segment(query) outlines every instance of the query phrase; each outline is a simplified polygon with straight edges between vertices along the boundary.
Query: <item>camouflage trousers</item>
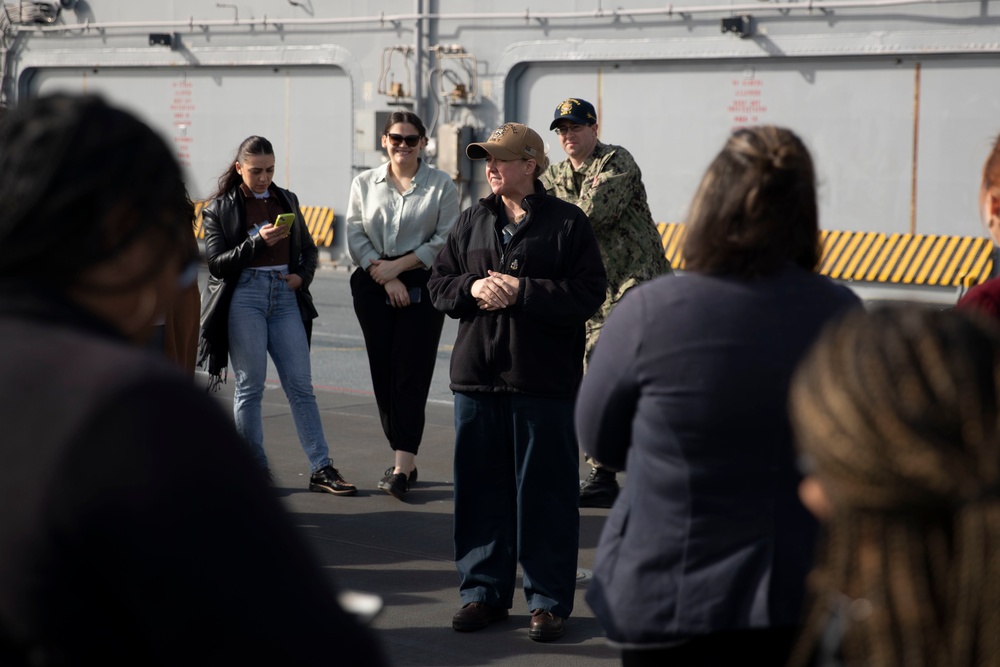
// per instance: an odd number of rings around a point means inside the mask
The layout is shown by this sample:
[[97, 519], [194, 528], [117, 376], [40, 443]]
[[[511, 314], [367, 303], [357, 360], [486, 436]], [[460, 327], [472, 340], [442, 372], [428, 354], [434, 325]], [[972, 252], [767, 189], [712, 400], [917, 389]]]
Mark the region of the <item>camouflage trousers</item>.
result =
[[[630, 278], [617, 289], [614, 293], [609, 289], [606, 300], [598, 311], [586, 324], [586, 341], [584, 363], [584, 370], [585, 374], [591, 356], [597, 343], [604, 324], [614, 307], [627, 291], [641, 283], [636, 279]], [[608, 468], [589, 455], [585, 455], [586, 462], [594, 468]]]

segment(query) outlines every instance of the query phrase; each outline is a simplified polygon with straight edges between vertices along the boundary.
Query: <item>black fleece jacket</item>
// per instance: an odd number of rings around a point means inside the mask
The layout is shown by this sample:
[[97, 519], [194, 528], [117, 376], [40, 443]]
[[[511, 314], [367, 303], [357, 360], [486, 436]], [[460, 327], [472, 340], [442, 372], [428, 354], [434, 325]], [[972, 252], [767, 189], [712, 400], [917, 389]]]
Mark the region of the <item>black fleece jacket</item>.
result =
[[[504, 248], [501, 229], [507, 222], [500, 197], [492, 194], [463, 212], [435, 261], [428, 286], [435, 308], [461, 321], [451, 360], [451, 390], [467, 392], [512, 392], [548, 396], [574, 396], [582, 376], [586, 322], [604, 302], [607, 279], [599, 248], [588, 218], [579, 207], [547, 194], [537, 180], [534, 193], [521, 202], [528, 215], [519, 225], [508, 245]], [[471, 293], [471, 285], [491, 270], [515, 276], [520, 280], [516, 304], [497, 311], [480, 310]]]

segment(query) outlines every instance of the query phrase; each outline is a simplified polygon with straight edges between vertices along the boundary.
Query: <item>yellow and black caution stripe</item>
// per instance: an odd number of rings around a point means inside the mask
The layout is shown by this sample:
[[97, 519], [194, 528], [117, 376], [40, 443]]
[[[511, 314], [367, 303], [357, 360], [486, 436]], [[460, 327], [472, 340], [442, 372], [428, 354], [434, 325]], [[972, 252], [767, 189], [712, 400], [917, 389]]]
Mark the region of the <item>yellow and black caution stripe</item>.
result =
[[684, 262], [682, 254], [683, 245], [686, 229], [685, 225], [681, 223], [658, 223], [657, 225], [665, 252], [665, 254], [673, 269], [678, 270], [684, 270]]
[[[822, 253], [819, 272], [837, 280], [927, 286], [968, 287], [982, 282], [988, 278], [992, 269], [993, 244], [990, 238], [939, 235], [901, 234], [885, 234], [877, 232], [822, 231]], [[678, 223], [660, 223], [658, 227], [660, 231], [665, 253], [675, 268], [683, 268], [682, 250], [685, 225]]]
[[820, 272], [833, 278], [871, 282], [929, 286], [954, 286], [979, 284], [989, 276], [992, 265], [993, 242], [988, 238], [935, 235], [905, 234], [891, 234], [823, 231], [823, 255]]
[[329, 207], [302, 207], [301, 209], [307, 226], [317, 246], [324, 247], [328, 247], [332, 246], [334, 237], [334, 209]]
[[[317, 246], [324, 247], [329, 247], [333, 245], [335, 227], [334, 222], [334, 209], [329, 207], [314, 207], [308, 206], [301, 208], [307, 227]], [[195, 223], [195, 236], [202, 241], [205, 237], [205, 232], [201, 212], [204, 207], [208, 202], [200, 201], [195, 203], [196, 218]]]
[[194, 201], [195, 221], [194, 225], [195, 227], [195, 236], [200, 240], [204, 240], [205, 237], [205, 233], [202, 215], [202, 211], [208, 202], [204, 201]]
[[[877, 281], [877, 273], [872, 267], [882, 265], [879, 259], [886, 247], [886, 234], [874, 232], [821, 232], [823, 250], [819, 267], [819, 272], [832, 278], [847, 280], [855, 279]], [[873, 274], [871, 278], [863, 278], [868, 270]]]

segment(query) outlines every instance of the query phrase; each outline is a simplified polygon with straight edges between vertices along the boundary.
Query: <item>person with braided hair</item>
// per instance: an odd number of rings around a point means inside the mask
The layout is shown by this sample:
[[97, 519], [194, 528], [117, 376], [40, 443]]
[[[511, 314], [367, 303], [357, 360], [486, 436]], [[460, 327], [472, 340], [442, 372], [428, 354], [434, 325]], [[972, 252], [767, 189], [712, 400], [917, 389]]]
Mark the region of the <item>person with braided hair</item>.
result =
[[803, 483], [803, 498], [828, 520], [819, 562], [810, 579], [812, 603], [806, 629], [792, 659], [792, 665], [850, 665], [944, 667], [996, 665], [1000, 659], [1000, 330], [981, 314], [938, 310], [915, 306], [899, 306], [851, 315], [825, 332], [797, 372], [791, 390], [792, 419], [803, 461], [812, 473]]
[[[979, 197], [980, 212], [984, 224], [997, 245], [1000, 245], [1000, 136], [995, 142], [984, 164]], [[1000, 279], [994, 278], [972, 288], [960, 299], [956, 306], [959, 310], [971, 309], [980, 310], [1000, 322]]]
[[612, 643], [622, 648], [622, 665], [782, 665], [794, 643], [817, 524], [796, 496], [799, 480], [787, 411], [787, 387], [795, 367], [824, 324], [861, 303], [851, 291], [816, 273], [820, 245], [813, 162], [801, 139], [787, 129], [763, 125], [734, 131], [707, 171], [691, 206], [685, 249], [686, 274], [657, 278], [630, 289], [609, 315], [579, 392], [575, 418], [581, 449], [603, 463], [627, 471], [628, 481], [606, 520], [586, 598]]

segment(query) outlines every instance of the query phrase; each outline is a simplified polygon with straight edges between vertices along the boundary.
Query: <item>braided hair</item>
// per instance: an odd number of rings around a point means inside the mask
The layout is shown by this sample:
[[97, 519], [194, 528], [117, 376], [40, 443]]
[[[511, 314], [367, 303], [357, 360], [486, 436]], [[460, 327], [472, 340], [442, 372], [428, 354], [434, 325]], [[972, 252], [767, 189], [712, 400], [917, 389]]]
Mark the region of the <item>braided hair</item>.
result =
[[[129, 113], [111, 106], [98, 96], [57, 94], [19, 102], [0, 122], [0, 200], [5, 204], [0, 220], [0, 278], [15, 279], [25, 276], [61, 290], [78, 283], [80, 275], [87, 269], [116, 255], [141, 236], [153, 232], [162, 238], [160, 258], [136, 282], [155, 276], [166, 261], [185, 251], [194, 213], [181, 178], [181, 170], [167, 145], [152, 129]], [[128, 289], [124, 283], [113, 289]]]
[[800, 138], [788, 129], [772, 126], [743, 127], [733, 132], [704, 175], [690, 209], [683, 253], [687, 271], [730, 273], [742, 277], [769, 276], [791, 263], [811, 271], [819, 263], [820, 251], [814, 168], [810, 154]]
[[909, 306], [854, 313], [825, 332], [797, 372], [791, 391], [792, 419], [801, 451], [834, 507], [820, 561], [809, 581], [814, 601], [803, 638], [791, 664], [807, 664], [834, 609], [845, 627], [842, 647], [848, 665], [968, 666], [1000, 664], [1000, 373], [1000, 331], [974, 315]]

